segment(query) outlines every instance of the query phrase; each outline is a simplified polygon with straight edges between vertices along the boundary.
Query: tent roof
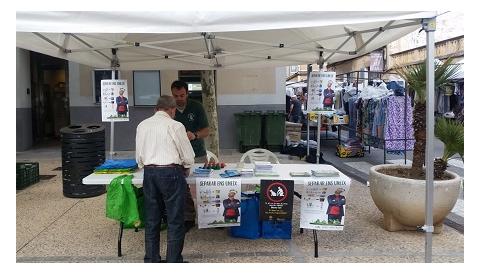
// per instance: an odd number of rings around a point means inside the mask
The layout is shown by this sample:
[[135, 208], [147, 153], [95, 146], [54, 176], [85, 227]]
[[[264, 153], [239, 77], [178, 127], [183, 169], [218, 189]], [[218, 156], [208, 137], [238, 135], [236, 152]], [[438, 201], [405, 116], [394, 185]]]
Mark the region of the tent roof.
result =
[[353, 58], [381, 47], [420, 27], [421, 18], [435, 17], [435, 12], [387, 12], [349, 11], [267, 12], [187, 12], [17, 12], [17, 47], [42, 53], [99, 68], [110, 68], [112, 63], [112, 48], [116, 48], [120, 68], [125, 70], [172, 69], [204, 70], [271, 67], [324, 62], [331, 63]]

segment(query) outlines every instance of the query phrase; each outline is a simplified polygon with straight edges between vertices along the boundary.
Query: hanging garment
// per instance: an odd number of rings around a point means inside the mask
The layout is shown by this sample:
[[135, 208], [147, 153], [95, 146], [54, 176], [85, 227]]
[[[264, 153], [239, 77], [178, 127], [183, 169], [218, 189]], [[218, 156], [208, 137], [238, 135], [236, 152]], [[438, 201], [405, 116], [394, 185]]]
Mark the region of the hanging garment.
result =
[[[413, 139], [406, 141], [406, 150], [412, 150], [414, 145], [414, 139], [412, 123], [413, 119], [413, 110], [411, 106], [411, 98], [407, 97], [407, 108], [405, 112], [405, 96], [391, 96], [388, 97], [386, 121], [384, 132], [385, 132], [385, 149], [388, 151], [403, 151], [405, 148], [405, 128], [406, 130], [406, 139]], [[405, 122], [405, 116], [406, 114], [406, 125]]]

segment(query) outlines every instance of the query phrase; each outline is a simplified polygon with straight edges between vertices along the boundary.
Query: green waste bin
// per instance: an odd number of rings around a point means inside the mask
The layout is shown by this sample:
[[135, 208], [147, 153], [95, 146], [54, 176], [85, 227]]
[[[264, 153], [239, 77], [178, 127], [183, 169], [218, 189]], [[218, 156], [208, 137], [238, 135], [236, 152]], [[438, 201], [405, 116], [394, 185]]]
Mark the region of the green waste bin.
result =
[[283, 146], [285, 138], [285, 111], [267, 111], [265, 115], [265, 119], [264, 134], [266, 146], [268, 150], [275, 151], [279, 151]]
[[240, 151], [243, 152], [251, 148], [260, 147], [262, 128], [262, 115], [260, 111], [246, 111], [242, 113], [236, 113], [234, 114], [236, 122], [237, 132], [237, 138], [239, 145]]

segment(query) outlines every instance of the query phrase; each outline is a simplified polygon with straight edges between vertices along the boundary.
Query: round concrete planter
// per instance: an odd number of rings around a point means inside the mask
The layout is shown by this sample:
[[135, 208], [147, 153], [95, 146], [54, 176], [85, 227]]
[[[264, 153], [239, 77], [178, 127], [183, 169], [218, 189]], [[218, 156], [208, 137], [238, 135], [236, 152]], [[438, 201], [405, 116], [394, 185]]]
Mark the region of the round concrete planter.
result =
[[[386, 165], [379, 165], [371, 167], [369, 175], [370, 191], [373, 200], [377, 207], [384, 215], [384, 228], [389, 231], [410, 230], [416, 230], [418, 226], [423, 226], [425, 223], [425, 197], [426, 185], [425, 180], [418, 180], [402, 178], [383, 174], [377, 171], [380, 169], [410, 168], [406, 165], [388, 164]], [[460, 189], [461, 179], [457, 174], [447, 171], [453, 178], [449, 180], [434, 181], [433, 219], [434, 229], [434, 233], [439, 233], [442, 231], [444, 218], [448, 215], [456, 203]]]

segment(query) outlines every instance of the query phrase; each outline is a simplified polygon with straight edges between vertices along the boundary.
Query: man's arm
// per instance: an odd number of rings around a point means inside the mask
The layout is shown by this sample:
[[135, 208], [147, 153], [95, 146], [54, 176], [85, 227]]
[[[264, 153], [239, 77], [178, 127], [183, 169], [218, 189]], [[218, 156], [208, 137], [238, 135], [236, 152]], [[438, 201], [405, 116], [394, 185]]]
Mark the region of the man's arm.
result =
[[189, 140], [199, 139], [208, 137], [209, 133], [209, 126], [207, 116], [205, 111], [203, 107], [199, 107], [197, 114], [199, 119], [198, 120], [198, 128], [200, 129], [194, 132], [187, 131], [187, 133]]
[[184, 168], [189, 169], [194, 163], [194, 159], [195, 155], [193, 149], [189, 140], [188, 139], [187, 135], [185, 133], [185, 127], [180, 123], [174, 128], [172, 128], [172, 138], [174, 141], [181, 160], [184, 167]]
[[143, 143], [143, 135], [137, 126], [136, 137], [136, 161], [138, 165], [139, 168], [142, 168], [144, 164], [143, 161], [142, 157]]

